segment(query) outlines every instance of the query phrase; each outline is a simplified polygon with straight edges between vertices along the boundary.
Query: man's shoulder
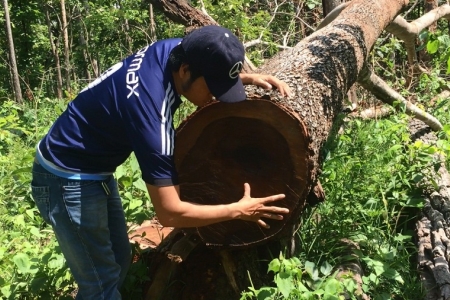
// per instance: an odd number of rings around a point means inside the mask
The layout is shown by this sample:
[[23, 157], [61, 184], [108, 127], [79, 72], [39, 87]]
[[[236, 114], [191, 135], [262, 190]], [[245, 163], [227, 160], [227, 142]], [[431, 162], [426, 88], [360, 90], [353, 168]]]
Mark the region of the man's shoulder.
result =
[[170, 38], [166, 39], [163, 39], [155, 42], [150, 45], [166, 45], [174, 47], [175, 46], [181, 43], [182, 39], [183, 38]]
[[165, 39], [155, 42], [151, 44], [149, 50], [150, 50], [155, 54], [158, 56], [168, 56], [168, 55], [172, 50], [174, 48], [179, 44], [180, 44], [182, 39], [180, 38], [172, 38], [168, 39]]

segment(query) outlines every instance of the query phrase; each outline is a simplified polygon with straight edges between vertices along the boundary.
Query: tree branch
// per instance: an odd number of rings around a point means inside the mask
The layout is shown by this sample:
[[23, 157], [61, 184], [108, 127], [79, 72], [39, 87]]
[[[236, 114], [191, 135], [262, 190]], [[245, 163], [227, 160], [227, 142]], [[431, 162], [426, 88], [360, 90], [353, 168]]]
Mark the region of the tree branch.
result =
[[358, 83], [374, 95], [380, 100], [385, 103], [389, 104], [398, 110], [401, 106], [395, 105], [395, 101], [401, 103], [405, 108], [406, 113], [412, 115], [418, 119], [422, 121], [435, 131], [439, 131], [443, 128], [442, 124], [434, 117], [422, 110], [412, 103], [408, 101], [401, 95], [390, 87], [389, 88], [388, 84], [375, 74], [366, 66], [361, 72], [360, 76], [358, 79]]

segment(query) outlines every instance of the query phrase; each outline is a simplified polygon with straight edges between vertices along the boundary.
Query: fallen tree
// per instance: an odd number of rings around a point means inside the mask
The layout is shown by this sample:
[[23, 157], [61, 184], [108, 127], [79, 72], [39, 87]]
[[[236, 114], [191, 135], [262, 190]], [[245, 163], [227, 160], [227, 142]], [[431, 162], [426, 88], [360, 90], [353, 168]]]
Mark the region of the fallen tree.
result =
[[[321, 147], [330, 138], [338, 116], [342, 111], [346, 94], [350, 87], [357, 82], [380, 98], [391, 104], [402, 99], [368, 68], [367, 58], [376, 40], [385, 28], [394, 28], [392, 22], [407, 4], [407, 0], [356, 0], [347, 3], [331, 21], [291, 49], [287, 49], [271, 59], [257, 71], [274, 75], [288, 83], [294, 92], [294, 96], [288, 99], [279, 96], [276, 91], [265, 91], [252, 87], [247, 87], [248, 101], [231, 105], [216, 102], [199, 110], [181, 124], [177, 132], [176, 161], [180, 174], [182, 199], [201, 204], [217, 204], [240, 198], [243, 182], [249, 182], [257, 196], [283, 192], [287, 197], [282, 203], [292, 211], [283, 222], [271, 222], [270, 230], [261, 230], [256, 224], [234, 221], [193, 229], [174, 229], [149, 259], [151, 281], [146, 292], [146, 299], [238, 299], [240, 292], [250, 286], [248, 271], [254, 287], [270, 284], [270, 279], [260, 261], [265, 261], [285, 247], [289, 248], [291, 256], [297, 251], [293, 234], [299, 225], [298, 219], [306, 204], [323, 200], [324, 195], [318, 180], [321, 170]], [[176, 20], [199, 26], [215, 23], [211, 18], [189, 19], [191, 7], [184, 2], [178, 3], [154, 0], [153, 3], [163, 7], [168, 14], [181, 5], [187, 10], [177, 14]], [[422, 119], [435, 130], [442, 128], [439, 122], [427, 114], [416, 111], [415, 116], [425, 115]], [[406, 106], [411, 107], [407, 101], [403, 99]]]

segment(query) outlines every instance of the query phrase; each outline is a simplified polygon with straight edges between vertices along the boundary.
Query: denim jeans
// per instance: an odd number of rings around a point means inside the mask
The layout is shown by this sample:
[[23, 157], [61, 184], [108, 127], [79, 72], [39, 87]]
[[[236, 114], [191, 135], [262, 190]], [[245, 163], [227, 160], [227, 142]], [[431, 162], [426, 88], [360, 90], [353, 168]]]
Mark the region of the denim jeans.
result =
[[106, 181], [88, 180], [71, 180], [54, 175], [35, 162], [33, 166], [32, 195], [43, 219], [52, 226], [59, 244], [74, 278], [78, 285], [78, 293], [76, 299], [93, 300], [109, 300], [122, 299], [119, 290], [131, 263], [131, 249], [127, 233], [127, 228], [124, 213], [115, 179], [111, 176]]

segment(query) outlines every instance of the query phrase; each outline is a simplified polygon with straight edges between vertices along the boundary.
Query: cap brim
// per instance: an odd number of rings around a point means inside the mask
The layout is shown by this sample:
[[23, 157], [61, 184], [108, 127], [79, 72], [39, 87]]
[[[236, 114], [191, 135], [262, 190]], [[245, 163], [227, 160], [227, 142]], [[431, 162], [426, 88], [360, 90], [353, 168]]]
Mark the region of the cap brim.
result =
[[230, 84], [225, 83], [222, 81], [217, 82], [205, 79], [207, 85], [209, 89], [212, 94], [218, 101], [228, 103], [233, 103], [242, 101], [246, 99], [246, 95], [244, 86], [240, 78], [238, 76], [237, 80]]

